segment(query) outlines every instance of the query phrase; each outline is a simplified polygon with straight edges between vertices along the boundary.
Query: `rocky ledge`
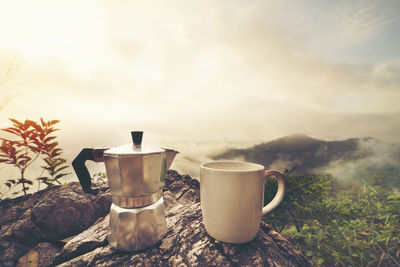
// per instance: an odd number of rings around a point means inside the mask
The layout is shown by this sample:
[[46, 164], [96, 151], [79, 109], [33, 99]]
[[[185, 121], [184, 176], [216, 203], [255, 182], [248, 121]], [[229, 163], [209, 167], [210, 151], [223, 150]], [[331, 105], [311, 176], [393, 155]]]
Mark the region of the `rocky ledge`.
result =
[[199, 188], [198, 181], [187, 176], [182, 176], [174, 171], [168, 171], [164, 193], [164, 199], [168, 233], [162, 240], [152, 247], [141, 251], [129, 253], [117, 251], [110, 246], [107, 240], [110, 200], [110, 194], [107, 188], [102, 188], [97, 196], [85, 195], [77, 182], [63, 186], [49, 188], [31, 195], [0, 202], [0, 211], [2, 215], [0, 219], [0, 262], [2, 266], [71, 266], [213, 266], [311, 266], [310, 262], [288, 241], [264, 222], [261, 223], [257, 237], [249, 243], [236, 245], [219, 242], [208, 235], [202, 223]]

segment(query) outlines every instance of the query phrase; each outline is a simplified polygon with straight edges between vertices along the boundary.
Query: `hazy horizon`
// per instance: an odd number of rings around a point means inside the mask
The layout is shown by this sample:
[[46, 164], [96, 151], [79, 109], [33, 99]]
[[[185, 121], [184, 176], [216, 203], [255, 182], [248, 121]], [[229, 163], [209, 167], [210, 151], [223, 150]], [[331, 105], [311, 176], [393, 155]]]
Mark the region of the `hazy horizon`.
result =
[[[253, 145], [298, 132], [322, 140], [341, 140], [354, 137], [372, 136], [386, 142], [400, 143], [400, 37], [397, 32], [400, 25], [400, 1], [336, 1], [332, 2], [310, 1], [204, 1], [200, 2], [174, 1], [46, 1], [34, 2], [20, 0], [3, 3], [0, 13], [0, 128], [10, 125], [8, 118], [38, 120], [42, 117], [47, 120], [60, 119], [58, 137], [69, 162], [84, 147], [116, 146], [130, 142], [130, 130], [145, 130], [144, 142], [181, 150], [176, 167], [182, 172], [193, 172], [194, 165], [185, 170], [185, 157], [200, 162], [215, 150], [240, 145]], [[1, 81], [11, 63], [11, 73], [5, 81]], [[1, 176], [11, 175], [1, 167]]]

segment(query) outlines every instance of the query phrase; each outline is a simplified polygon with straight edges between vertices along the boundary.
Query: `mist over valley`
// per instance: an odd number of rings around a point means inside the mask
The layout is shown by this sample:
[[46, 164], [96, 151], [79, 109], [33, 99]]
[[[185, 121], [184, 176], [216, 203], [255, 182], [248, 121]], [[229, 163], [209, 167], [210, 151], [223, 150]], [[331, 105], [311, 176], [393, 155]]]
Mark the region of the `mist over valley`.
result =
[[386, 143], [372, 137], [355, 138], [333, 141], [326, 141], [317, 139], [301, 134], [294, 134], [246, 148], [236, 149], [229, 149], [221, 153], [215, 154], [210, 157], [214, 160], [230, 159], [233, 160], [241, 160], [253, 162], [266, 166], [266, 168], [275, 169], [282, 172], [287, 168], [297, 173], [330, 173], [335, 178], [342, 182], [359, 183], [365, 182], [372, 177], [376, 180], [380, 180], [397, 190], [400, 188], [400, 145], [393, 143]]

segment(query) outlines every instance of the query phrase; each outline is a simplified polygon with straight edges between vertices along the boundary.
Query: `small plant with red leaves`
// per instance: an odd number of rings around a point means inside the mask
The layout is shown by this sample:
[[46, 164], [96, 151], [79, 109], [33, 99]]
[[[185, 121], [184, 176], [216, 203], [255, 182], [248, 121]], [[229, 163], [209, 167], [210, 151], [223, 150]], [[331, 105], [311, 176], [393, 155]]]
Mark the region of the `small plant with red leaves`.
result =
[[19, 171], [20, 178], [14, 179], [8, 179], [5, 185], [10, 189], [4, 195], [17, 185], [21, 183], [24, 196], [29, 189], [28, 185], [32, 185], [33, 181], [26, 177], [26, 170], [37, 160], [42, 159], [46, 165], [40, 167], [50, 175], [37, 178], [40, 186], [41, 181], [48, 186], [54, 185], [56, 183], [60, 184], [59, 179], [68, 174], [60, 172], [67, 168], [66, 161], [62, 156], [62, 150], [59, 146], [56, 136], [52, 135], [57, 129], [53, 126], [60, 122], [57, 120], [46, 121], [41, 118], [39, 123], [28, 119], [23, 122], [13, 119], [9, 119], [14, 125], [0, 130], [10, 133], [13, 138], [0, 138], [1, 142], [0, 149], [0, 163], [5, 163], [15, 166]]

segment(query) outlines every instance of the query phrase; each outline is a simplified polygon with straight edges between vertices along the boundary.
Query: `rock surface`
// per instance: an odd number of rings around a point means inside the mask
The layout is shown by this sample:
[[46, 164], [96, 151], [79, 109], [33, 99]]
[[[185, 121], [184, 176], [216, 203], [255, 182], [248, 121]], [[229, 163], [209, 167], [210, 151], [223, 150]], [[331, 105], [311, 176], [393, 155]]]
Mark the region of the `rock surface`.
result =
[[20, 244], [17, 242], [8, 241], [3, 239], [0, 239], [0, 260], [1, 266], [14, 266], [19, 258], [25, 254], [29, 251], [29, 248]]
[[0, 266], [14, 266], [19, 258], [30, 250], [29, 249], [43, 242], [54, 242], [67, 237], [78, 234], [90, 227], [99, 217], [103, 217], [108, 213], [111, 201], [110, 193], [103, 189], [98, 196], [93, 196], [84, 194], [79, 183], [71, 183], [64, 186], [58, 186], [45, 189], [34, 194], [20, 197], [13, 199], [7, 199], [0, 202], [0, 236]]
[[93, 226], [67, 243], [52, 263], [62, 266], [186, 266], [311, 266], [310, 262], [289, 242], [265, 223], [261, 223], [257, 237], [249, 243], [237, 245], [223, 243], [211, 238], [206, 232], [202, 222], [199, 189], [199, 184], [197, 180], [192, 179], [188, 176], [181, 176], [173, 171], [168, 171], [164, 196], [164, 201], [166, 205], [167, 234], [161, 241], [154, 246], [145, 250], [131, 253], [117, 251], [108, 244], [107, 237], [108, 216], [98, 220]]
[[34, 249], [38, 254], [38, 266], [42, 267], [51, 266], [54, 259], [57, 254], [59, 253], [60, 249], [55, 245], [51, 243], [45, 242], [37, 245]]
[[[6, 250], [13, 251], [13, 256], [8, 257], [6, 267], [16, 263], [17, 259], [11, 257], [20, 257], [31, 248], [49, 248], [52, 252], [46, 255], [46, 261], [42, 260], [44, 266], [48, 266], [50, 259], [51, 265], [68, 266], [212, 266], [311, 266], [310, 262], [290, 243], [266, 224], [262, 222], [256, 238], [249, 243], [237, 245], [223, 243], [211, 238], [206, 232], [202, 222], [199, 189], [198, 181], [187, 176], [182, 176], [174, 171], [168, 171], [164, 195], [165, 210], [168, 231], [165, 237], [153, 247], [140, 251], [128, 253], [117, 251], [109, 245], [107, 239], [108, 227], [109, 195], [103, 191], [98, 197], [86, 196], [89, 203], [85, 204], [82, 195], [72, 193], [81, 190], [70, 185], [54, 189], [50, 189], [45, 192], [37, 192], [40, 196], [37, 200], [32, 202], [33, 195], [21, 202], [30, 201], [32, 209], [19, 210], [12, 204], [1, 210], [23, 220], [26, 225], [7, 219], [9, 224], [3, 226], [0, 232], [8, 234], [0, 239], [0, 254]], [[37, 211], [42, 210], [53, 216], [59, 216], [57, 203], [52, 204], [53, 210], [43, 203], [44, 199], [58, 196], [64, 204], [69, 206], [74, 205], [62, 197], [69, 194], [75, 196], [77, 205], [93, 213], [93, 217], [87, 214], [73, 213], [76, 221], [80, 224], [73, 227], [55, 217], [51, 223], [42, 219], [38, 221]], [[49, 242], [60, 245], [55, 240], [77, 231], [85, 230], [70, 240], [59, 250], [51, 245], [37, 245], [38, 243]], [[34, 238], [27, 238], [24, 234], [16, 233], [15, 229], [22, 229], [21, 233], [25, 233], [30, 229], [34, 234]], [[91, 205], [103, 208], [102, 212], [96, 211]], [[20, 202], [19, 207], [30, 207]], [[0, 256], [0, 263], [7, 259]], [[70, 193], [59, 193], [60, 190], [65, 190]], [[29, 223], [26, 217], [31, 218]], [[7, 242], [6, 246], [1, 242]], [[40, 203], [40, 207], [35, 207]]]

